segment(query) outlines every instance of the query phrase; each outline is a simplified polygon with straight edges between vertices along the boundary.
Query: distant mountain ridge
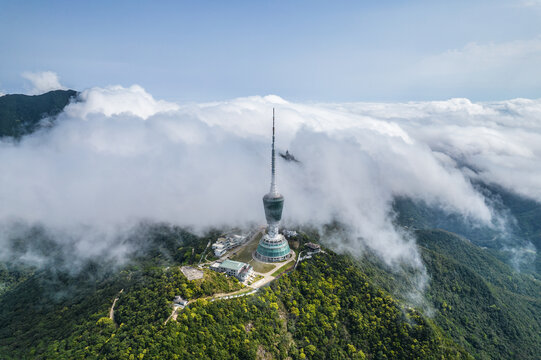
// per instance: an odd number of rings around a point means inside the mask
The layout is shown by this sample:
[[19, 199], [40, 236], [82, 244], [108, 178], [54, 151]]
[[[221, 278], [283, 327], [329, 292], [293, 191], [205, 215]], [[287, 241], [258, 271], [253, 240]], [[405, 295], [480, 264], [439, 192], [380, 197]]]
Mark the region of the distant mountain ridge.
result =
[[[393, 209], [396, 215], [396, 223], [411, 230], [428, 229], [442, 229], [462, 236], [479, 246], [495, 250], [495, 255], [505, 262], [527, 273], [534, 273], [539, 278], [541, 274], [541, 224], [538, 220], [541, 216], [541, 204], [533, 200], [522, 197], [496, 185], [475, 184], [486, 197], [492, 200], [495, 211], [504, 216], [509, 221], [505, 230], [471, 223], [460, 214], [451, 214], [439, 208], [406, 197], [394, 198]], [[532, 244], [536, 251], [525, 251], [521, 253], [515, 253], [511, 250], [529, 250]]]
[[[477, 359], [539, 359], [541, 354], [538, 345], [541, 341], [541, 300], [538, 296], [541, 292], [541, 283], [534, 275], [521, 273], [516, 271], [497, 257], [497, 251], [487, 248], [482, 248], [462, 237], [450, 232], [438, 229], [422, 229], [413, 232], [420, 250], [429, 280], [422, 296], [428, 305], [428, 317], [453, 341]], [[358, 268], [377, 286], [382, 288], [408, 304], [411, 300], [411, 289], [415, 283], [411, 269], [394, 270], [385, 265], [383, 261], [370, 253], [356, 260]]]
[[43, 118], [57, 116], [76, 96], [78, 91], [70, 90], [57, 90], [38, 95], [9, 94], [0, 97], [0, 137], [10, 137], [19, 138], [36, 130], [40, 127], [40, 123]]
[[536, 344], [541, 344], [541, 320], [539, 316], [541, 305], [541, 283], [532, 276], [514, 271], [507, 265], [496, 258], [490, 249], [483, 249], [452, 233], [439, 230], [420, 230], [415, 233], [423, 255], [423, 260], [432, 279], [426, 296], [435, 307], [436, 311], [434, 320], [455, 341], [477, 358], [482, 359], [506, 358], [511, 359], [535, 359], [541, 354]]

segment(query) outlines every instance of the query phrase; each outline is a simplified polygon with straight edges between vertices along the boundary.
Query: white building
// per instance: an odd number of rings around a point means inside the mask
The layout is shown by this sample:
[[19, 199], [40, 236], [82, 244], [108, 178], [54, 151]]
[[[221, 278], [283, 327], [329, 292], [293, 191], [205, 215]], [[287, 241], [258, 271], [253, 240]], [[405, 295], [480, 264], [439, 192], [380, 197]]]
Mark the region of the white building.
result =
[[182, 297], [178, 295], [174, 297], [173, 303], [176, 305], [182, 306], [183, 307], [187, 305], [188, 303], [188, 301], [182, 298]]
[[246, 241], [247, 237], [239, 235], [228, 235], [225, 237], [219, 238], [212, 246], [214, 253], [216, 257], [220, 257], [226, 253], [229, 250], [242, 244]]
[[226, 260], [221, 263], [216, 263], [212, 264], [210, 268], [215, 271], [225, 273], [228, 275], [236, 277], [239, 281], [243, 282], [247, 280], [253, 273], [253, 268], [251, 265], [241, 262], [229, 260]]
[[223, 243], [222, 242], [218, 242], [212, 245], [214, 252], [214, 253], [216, 257], [220, 257], [224, 254], [225, 254], [227, 250]]

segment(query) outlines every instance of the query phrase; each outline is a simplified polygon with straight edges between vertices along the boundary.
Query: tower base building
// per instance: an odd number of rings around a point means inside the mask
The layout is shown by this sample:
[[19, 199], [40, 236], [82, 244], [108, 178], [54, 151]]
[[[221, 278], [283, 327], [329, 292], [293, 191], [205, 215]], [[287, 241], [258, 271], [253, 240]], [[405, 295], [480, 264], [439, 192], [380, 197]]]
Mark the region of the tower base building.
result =
[[272, 238], [266, 233], [262, 238], [254, 255], [257, 260], [264, 262], [281, 262], [289, 259], [292, 255], [289, 245], [287, 241], [283, 235], [279, 234], [276, 237]]

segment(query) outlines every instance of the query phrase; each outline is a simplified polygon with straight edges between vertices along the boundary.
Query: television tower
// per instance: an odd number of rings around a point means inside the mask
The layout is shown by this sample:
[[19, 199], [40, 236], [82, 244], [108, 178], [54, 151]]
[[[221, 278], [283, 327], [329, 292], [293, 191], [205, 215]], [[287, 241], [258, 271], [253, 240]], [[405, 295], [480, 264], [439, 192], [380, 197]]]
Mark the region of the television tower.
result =
[[272, 146], [271, 155], [271, 183], [269, 193], [265, 194], [263, 198], [263, 202], [265, 215], [268, 226], [266, 234], [261, 239], [257, 249], [253, 255], [257, 260], [265, 262], [279, 262], [288, 259], [291, 255], [291, 251], [288, 243], [284, 236], [279, 233], [279, 225], [282, 215], [284, 200], [284, 196], [277, 192], [276, 177], [275, 137], [275, 113], [273, 108]]

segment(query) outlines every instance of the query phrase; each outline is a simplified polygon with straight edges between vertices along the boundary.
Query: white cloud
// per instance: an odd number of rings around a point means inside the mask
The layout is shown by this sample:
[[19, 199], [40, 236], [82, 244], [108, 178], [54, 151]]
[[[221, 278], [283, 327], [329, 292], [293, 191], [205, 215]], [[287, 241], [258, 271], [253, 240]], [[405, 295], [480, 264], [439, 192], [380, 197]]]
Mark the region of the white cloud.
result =
[[137, 116], [144, 119], [161, 112], [173, 111], [179, 108], [176, 104], [163, 101], [157, 101], [141, 87], [136, 85], [126, 88], [119, 86], [111, 86], [104, 88], [93, 88], [83, 91], [79, 96], [80, 102], [72, 104], [66, 109], [68, 116], [76, 118], [82, 118], [86, 119], [89, 115], [95, 114], [108, 116], [124, 114]]
[[524, 0], [518, 2], [518, 6], [523, 7], [534, 7], [541, 6], [541, 0]]
[[[226, 224], [264, 223], [261, 197], [269, 187], [270, 125], [273, 106], [277, 114], [277, 145], [280, 150], [288, 149], [302, 161], [301, 165], [279, 161], [278, 166], [279, 188], [285, 196], [284, 220], [289, 224], [311, 223], [319, 226], [338, 218], [350, 229], [351, 240], [339, 246], [356, 254], [369, 248], [391, 264], [404, 261], [422, 266], [414, 241], [393, 225], [391, 206], [394, 196], [408, 196], [465, 216], [475, 222], [489, 224], [495, 220], [488, 202], [470, 183], [471, 176], [499, 184], [515, 192], [541, 201], [541, 100], [520, 99], [491, 103], [473, 103], [466, 99], [452, 99], [448, 101], [385, 104], [363, 103], [337, 104], [303, 104], [288, 102], [276, 96], [239, 98], [227, 101], [179, 106], [154, 99], [139, 86], [90, 89], [82, 93], [80, 103], [71, 103], [59, 117], [55, 128], [25, 138], [18, 144], [0, 142], [0, 162], [3, 166], [0, 182], [0, 222], [6, 230], [15, 221], [46, 224], [49, 228], [77, 235], [82, 226], [86, 229], [75, 248], [82, 249], [80, 257], [105, 251], [120, 256], [126, 251], [115, 239], [114, 233], [142, 219], [161, 221], [197, 228]], [[474, 173], [460, 166], [465, 163], [478, 171]], [[10, 255], [0, 250], [0, 258]]]
[[518, 99], [496, 102], [473, 103], [466, 99], [451, 99], [446, 101], [398, 103], [392, 104], [352, 104], [348, 107], [356, 114], [395, 122], [416, 141], [429, 147], [433, 154], [442, 153], [473, 167], [479, 172], [476, 174], [466, 173], [487, 182], [498, 184], [513, 192], [541, 202], [541, 170], [541, 120], [541, 99]]
[[541, 70], [538, 65], [541, 61], [541, 37], [531, 39], [506, 42], [481, 44], [472, 42], [460, 49], [453, 49], [437, 55], [429, 57], [423, 60], [414, 71], [418, 76], [417, 81], [423, 82], [428, 80], [432, 82], [434, 89], [460, 87], [467, 84], [469, 90], [481, 88], [491, 90], [495, 88], [506, 89], [539, 89], [538, 85], [541, 78]]
[[30, 95], [37, 95], [48, 92], [53, 90], [66, 89], [65, 87], [60, 84], [59, 79], [57, 74], [51, 71], [46, 71], [42, 72], [23, 72], [22, 77], [30, 81], [32, 88], [30, 91]]

